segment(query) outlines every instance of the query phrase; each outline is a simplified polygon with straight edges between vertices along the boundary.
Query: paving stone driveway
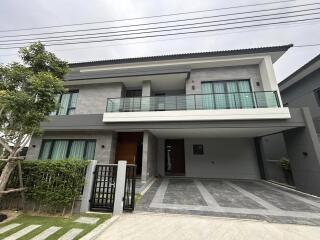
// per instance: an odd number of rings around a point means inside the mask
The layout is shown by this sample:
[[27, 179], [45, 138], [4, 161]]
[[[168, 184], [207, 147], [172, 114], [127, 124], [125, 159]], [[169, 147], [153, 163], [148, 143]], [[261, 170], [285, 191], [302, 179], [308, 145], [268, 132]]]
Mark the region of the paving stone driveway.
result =
[[291, 190], [282, 188], [263, 181], [205, 179], [163, 178], [157, 180], [146, 193], [139, 202], [136, 207], [136, 211], [143, 211], [205, 215], [264, 220], [270, 222], [316, 225], [320, 226], [320, 198], [310, 196]]

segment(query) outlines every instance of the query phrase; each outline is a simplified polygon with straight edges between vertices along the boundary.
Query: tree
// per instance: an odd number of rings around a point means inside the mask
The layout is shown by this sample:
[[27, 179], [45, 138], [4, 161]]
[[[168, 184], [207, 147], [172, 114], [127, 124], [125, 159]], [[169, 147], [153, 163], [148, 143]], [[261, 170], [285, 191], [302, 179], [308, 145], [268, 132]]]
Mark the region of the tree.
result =
[[37, 135], [41, 134], [40, 123], [46, 120], [48, 115], [57, 108], [55, 98], [57, 94], [61, 94], [65, 92], [62, 79], [68, 70], [68, 66], [67, 62], [60, 60], [52, 53], [46, 51], [44, 45], [39, 42], [33, 44], [28, 47], [20, 49], [19, 54], [23, 64], [15, 62], [5, 65], [0, 65], [0, 145], [5, 149], [0, 157], [1, 161], [5, 163], [0, 178], [0, 199], [5, 194], [14, 191], [20, 191], [24, 189], [5, 190], [11, 174], [17, 165], [20, 169], [20, 160], [19, 153], [30, 140], [32, 135]]

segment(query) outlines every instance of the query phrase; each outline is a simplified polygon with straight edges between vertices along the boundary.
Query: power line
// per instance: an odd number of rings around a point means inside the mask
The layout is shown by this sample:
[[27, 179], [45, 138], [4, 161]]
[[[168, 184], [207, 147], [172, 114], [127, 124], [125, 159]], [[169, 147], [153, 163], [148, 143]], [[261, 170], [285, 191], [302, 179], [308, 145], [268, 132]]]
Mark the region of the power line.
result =
[[[270, 23], [265, 23], [252, 25], [240, 26], [226, 28], [202, 30], [184, 32], [172, 33], [153, 35], [140, 36], [134, 37], [120, 38], [108, 39], [100, 40], [82, 41], [74, 42], [62, 43], [46, 44], [46, 46], [70, 45], [87, 43], [106, 42], [117, 41], [128, 40], [146, 38], [165, 37], [169, 36], [182, 35], [200, 33], [210, 32], [223, 31], [237, 29], [242, 29], [255, 27], [260, 26], [266, 26], [282, 24], [291, 23], [296, 23], [301, 22], [312, 21], [320, 19], [320, 17], [316, 18], [314, 18], [295, 20], [278, 22]], [[1, 49], [14, 49], [22, 47], [23, 46], [18, 46], [16, 47], [4, 47], [0, 48]]]
[[[220, 32], [216, 33], [197, 36], [191, 36], [175, 37], [163, 39], [159, 39], [143, 41], [129, 42], [120, 43], [116, 44], [112, 44], [88, 47], [72, 48], [55, 49], [54, 51], [61, 52], [79, 50], [83, 50], [99, 48], [103, 48], [113, 46], [132, 45], [141, 44], [145, 44], [157, 42], [162, 42], [173, 41], [183, 39], [199, 38], [210, 37], [220, 35], [224, 35], [237, 34], [246, 32], [259, 31], [267, 29], [269, 30], [276, 29], [274, 28], [280, 29], [284, 27], [289, 28], [295, 27], [299, 27], [302, 25], [308, 25], [316, 23], [320, 23], [318, 20], [311, 22], [307, 22], [297, 23], [294, 25], [290, 23], [286, 24], [284, 24], [281, 26], [262, 26], [254, 28], [247, 30], [240, 30], [232, 32]], [[8, 54], [0, 55], [0, 57], [7, 56], [15, 56], [18, 54], [16, 53], [14, 54]]]
[[144, 26], [157, 24], [161, 24], [177, 22], [183, 22], [196, 20], [203, 19], [220, 17], [233, 16], [233, 15], [246, 14], [256, 13], [270, 11], [286, 9], [289, 9], [299, 7], [304, 7], [308, 6], [319, 5], [320, 3], [311, 3], [309, 4], [305, 4], [293, 6], [279, 7], [267, 9], [248, 11], [241, 12], [235, 13], [229, 13], [211, 16], [208, 16], [192, 18], [180, 19], [164, 21], [138, 24], [125, 25], [115, 26], [86, 29], [69, 30], [50, 32], [37, 33], [27, 34], [18, 34], [12, 35], [0, 36], [0, 38], [9, 38], [26, 37], [31, 36], [50, 35], [64, 33], [70, 33], [81, 32], [94, 31], [111, 29], [126, 28], [141, 26]]
[[118, 19], [101, 21], [89, 22], [81, 23], [69, 24], [59, 25], [55, 25], [40, 27], [28, 28], [12, 29], [4, 30], [0, 30], [0, 32], [7, 32], [24, 31], [35, 30], [53, 28], [64, 27], [75, 26], [88, 25], [106, 23], [128, 21], [146, 19], [165, 17], [172, 16], [176, 16], [189, 14], [198, 13], [210, 12], [215, 11], [233, 9], [247, 7], [263, 6], [265, 5], [276, 4], [300, 1], [298, 0], [284, 0], [282, 1], [275, 1], [263, 3], [253, 4], [240, 5], [228, 7], [210, 9], [194, 11], [189, 11], [177, 13], [164, 14], [148, 16], [144, 17], [139, 17], [122, 19]]
[[[96, 37], [100, 35], [104, 35], [108, 34], [125, 32], [126, 34], [121, 35], [128, 35], [128, 32], [134, 32], [147, 30], [158, 29], [156, 30], [175, 27], [186, 26], [193, 26], [203, 24], [219, 22], [239, 20], [245, 19], [249, 19], [267, 16], [277, 16], [285, 14], [286, 15], [294, 13], [314, 11], [320, 9], [320, 8], [311, 8], [313, 9], [308, 9], [292, 11], [288, 12], [281, 13], [263, 14], [258, 15], [250, 16], [235, 18], [224, 19], [211, 21], [200, 22], [185, 24], [172, 25], [162, 26], [158, 27], [144, 28], [129, 30], [114, 31], [106, 32], [90, 33], [78, 35], [69, 35], [49, 37], [33, 38], [13, 40], [0, 40], [0, 43], [4, 42], [9, 44], [0, 44], [1, 45], [12, 45], [20, 43], [24, 41], [29, 41], [27, 40], [34, 41], [44, 40], [46, 42], [64, 41], [69, 40], [88, 39], [84, 36], [94, 36]], [[285, 17], [279, 17], [275, 19], [278, 19], [290, 17], [305, 16], [304, 15], [293, 15]], [[276, 18], [269, 18], [271, 19], [252, 20], [254, 21], [271, 20]], [[228, 24], [233, 24], [246, 22], [245, 20], [240, 22], [233, 22]], [[119, 35], [108, 35], [108, 37], [113, 36], [121, 36]], [[144, 32], [139, 32], [135, 34], [140, 34]], [[170, 31], [170, 29], [162, 31]], [[81, 38], [74, 38], [79, 36]], [[149, 33], [148, 31], [143, 33]], [[67, 38], [71, 36], [73, 38]]]

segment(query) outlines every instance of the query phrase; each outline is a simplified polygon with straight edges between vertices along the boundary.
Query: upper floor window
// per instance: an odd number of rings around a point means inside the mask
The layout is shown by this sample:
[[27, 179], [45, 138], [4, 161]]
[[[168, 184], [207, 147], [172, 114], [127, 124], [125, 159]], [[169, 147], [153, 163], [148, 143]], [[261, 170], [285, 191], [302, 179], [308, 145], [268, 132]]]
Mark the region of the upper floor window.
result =
[[56, 100], [59, 105], [59, 108], [55, 111], [50, 114], [51, 115], [71, 115], [75, 113], [76, 105], [79, 91], [77, 90], [72, 90], [67, 93], [63, 94], [59, 94], [56, 96]]
[[249, 80], [229, 80], [227, 81], [221, 81], [203, 82], [201, 86], [202, 88], [202, 97], [203, 107], [206, 109], [217, 109], [240, 108], [254, 108], [254, 100], [251, 87]]
[[96, 140], [65, 140], [57, 139], [53, 140], [49, 140], [43, 140], [39, 156], [39, 159], [45, 160], [50, 159], [54, 160], [58, 160], [70, 158], [82, 160], [82, 159], [89, 160], [94, 160]]
[[315, 97], [318, 104], [320, 107], [320, 88], [319, 88], [315, 90], [314, 91]]

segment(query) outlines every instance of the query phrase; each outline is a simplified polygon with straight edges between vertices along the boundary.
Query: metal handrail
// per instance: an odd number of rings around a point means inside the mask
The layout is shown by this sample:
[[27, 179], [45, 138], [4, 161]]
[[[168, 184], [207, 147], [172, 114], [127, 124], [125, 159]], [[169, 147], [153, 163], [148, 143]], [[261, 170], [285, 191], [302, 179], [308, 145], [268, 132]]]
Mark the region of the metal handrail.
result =
[[254, 92], [244, 92], [222, 93], [217, 93], [207, 94], [203, 93], [199, 94], [167, 96], [152, 96], [130, 97], [108, 98], [106, 110], [108, 112], [126, 112], [149, 111], [160, 111], [183, 110], [196, 110], [219, 109], [230, 109], [253, 108], [261, 108], [280, 107], [280, 105], [277, 91], [256, 91]]

